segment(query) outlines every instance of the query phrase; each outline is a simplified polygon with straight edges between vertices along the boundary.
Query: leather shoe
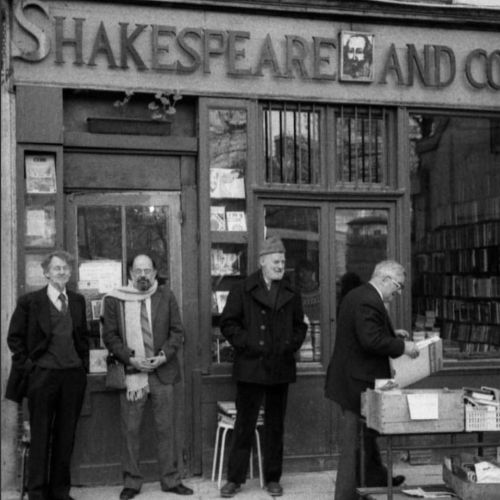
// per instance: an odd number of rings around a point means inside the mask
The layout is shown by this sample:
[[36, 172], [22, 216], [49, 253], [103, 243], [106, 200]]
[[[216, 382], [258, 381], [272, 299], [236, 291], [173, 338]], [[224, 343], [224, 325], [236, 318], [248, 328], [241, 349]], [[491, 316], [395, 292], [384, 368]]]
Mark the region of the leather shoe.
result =
[[405, 482], [405, 476], [401, 475], [397, 475], [392, 478], [392, 484], [394, 487], [398, 487], [399, 486]]
[[282, 496], [283, 494], [283, 489], [279, 482], [272, 481], [268, 483], [267, 482], [266, 488], [268, 492], [271, 496]]
[[129, 500], [135, 497], [139, 492], [140, 491], [132, 488], [125, 488], [120, 492], [119, 499], [122, 500]]
[[226, 498], [230, 498], [237, 494], [240, 490], [241, 489], [240, 484], [228, 481], [221, 489], [220, 492], [221, 497]]
[[192, 489], [187, 487], [181, 483], [179, 483], [179, 484], [173, 487], [163, 489], [164, 492], [173, 493], [180, 495], [191, 495], [194, 493]]

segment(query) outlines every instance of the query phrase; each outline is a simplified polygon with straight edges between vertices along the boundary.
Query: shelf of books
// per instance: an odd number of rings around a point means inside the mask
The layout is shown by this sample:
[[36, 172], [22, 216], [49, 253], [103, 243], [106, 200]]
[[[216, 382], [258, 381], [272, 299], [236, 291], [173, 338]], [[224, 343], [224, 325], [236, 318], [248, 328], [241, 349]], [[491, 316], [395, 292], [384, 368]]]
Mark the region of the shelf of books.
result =
[[233, 169], [212, 168], [210, 172], [211, 184], [210, 226], [211, 232], [211, 253], [210, 257], [212, 288], [212, 362], [219, 364], [233, 361], [233, 351], [231, 347], [221, 334], [219, 322], [231, 287], [246, 275], [247, 259], [247, 226], [244, 172]]
[[431, 232], [417, 250], [415, 261], [414, 302], [417, 315], [430, 316], [434, 317], [443, 339], [445, 358], [466, 359], [488, 357], [500, 357], [500, 220], [490, 220], [481, 222], [442, 227]]

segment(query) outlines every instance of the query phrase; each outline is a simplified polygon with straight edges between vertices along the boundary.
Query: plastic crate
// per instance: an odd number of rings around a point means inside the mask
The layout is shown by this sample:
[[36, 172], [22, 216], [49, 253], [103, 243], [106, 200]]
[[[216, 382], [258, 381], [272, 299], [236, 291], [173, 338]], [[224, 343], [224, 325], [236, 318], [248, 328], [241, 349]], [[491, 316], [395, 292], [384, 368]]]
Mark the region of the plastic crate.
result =
[[475, 407], [465, 404], [465, 431], [491, 431], [500, 430], [500, 408], [489, 409], [486, 407]]

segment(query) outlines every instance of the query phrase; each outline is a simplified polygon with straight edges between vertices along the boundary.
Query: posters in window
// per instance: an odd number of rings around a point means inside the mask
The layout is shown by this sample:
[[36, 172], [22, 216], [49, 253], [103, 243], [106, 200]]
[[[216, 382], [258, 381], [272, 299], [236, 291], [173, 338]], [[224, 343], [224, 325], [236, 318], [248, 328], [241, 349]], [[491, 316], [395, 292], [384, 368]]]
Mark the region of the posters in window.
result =
[[51, 194], [56, 193], [56, 181], [55, 158], [54, 154], [41, 154], [39, 155], [26, 155], [25, 160], [26, 182], [26, 191], [30, 194]]

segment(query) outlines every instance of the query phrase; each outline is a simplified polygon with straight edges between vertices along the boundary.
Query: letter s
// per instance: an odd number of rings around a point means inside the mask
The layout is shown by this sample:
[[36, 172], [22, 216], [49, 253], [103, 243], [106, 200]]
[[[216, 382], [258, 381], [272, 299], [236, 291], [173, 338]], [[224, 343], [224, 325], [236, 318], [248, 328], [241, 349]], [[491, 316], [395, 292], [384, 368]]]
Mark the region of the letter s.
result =
[[18, 46], [13, 43], [12, 48], [12, 57], [22, 59], [31, 62], [39, 62], [46, 58], [50, 52], [51, 45], [50, 40], [46, 33], [43, 30], [26, 18], [24, 11], [27, 7], [32, 6], [37, 7], [49, 18], [48, 8], [41, 0], [18, 0], [14, 12], [14, 16], [17, 22], [37, 43], [37, 48], [28, 52], [23, 52]]

